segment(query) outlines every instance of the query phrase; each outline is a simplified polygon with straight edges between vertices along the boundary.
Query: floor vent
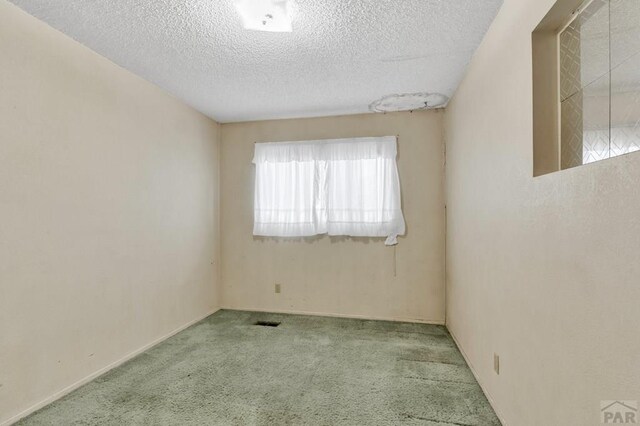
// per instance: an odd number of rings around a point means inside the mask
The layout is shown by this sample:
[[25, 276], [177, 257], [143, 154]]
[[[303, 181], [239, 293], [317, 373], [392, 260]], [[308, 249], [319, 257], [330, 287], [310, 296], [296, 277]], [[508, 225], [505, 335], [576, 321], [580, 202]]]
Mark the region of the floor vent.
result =
[[269, 327], [277, 327], [281, 324], [280, 322], [264, 321], [258, 321], [253, 324], [255, 325]]

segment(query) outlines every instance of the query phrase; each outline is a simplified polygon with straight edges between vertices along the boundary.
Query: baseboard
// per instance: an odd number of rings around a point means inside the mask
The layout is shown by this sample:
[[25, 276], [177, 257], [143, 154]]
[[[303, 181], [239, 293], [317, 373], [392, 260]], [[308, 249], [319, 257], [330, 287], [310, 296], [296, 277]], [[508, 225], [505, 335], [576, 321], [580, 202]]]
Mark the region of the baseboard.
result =
[[220, 308], [217, 308], [177, 328], [165, 335], [140, 348], [137, 349], [114, 362], [92, 373], [78, 381], [66, 387], [47, 398], [33, 405], [25, 410], [0, 423], [0, 426], [7, 426], [12, 424], [60, 398], [112, 369], [117, 367], [127, 361], [178, 333], [220, 310]]
[[418, 323], [436, 325], [443, 325], [445, 324], [444, 320], [431, 320], [406, 318], [384, 317], [361, 315], [357, 315], [334, 313], [308, 311], [294, 310], [282, 310], [251, 308], [223, 307], [220, 309], [227, 310], [249, 312], [254, 312], [275, 313], [282, 314], [303, 315], [327, 317], [345, 318], [369, 320], [384, 321], [401, 322]]
[[469, 358], [453, 332], [447, 327], [447, 329], [458, 349], [462, 355], [484, 394], [496, 414], [496, 415], [503, 426], [508, 426], [504, 418], [500, 413], [496, 406], [494, 398], [490, 394], [480, 380], [479, 376]]

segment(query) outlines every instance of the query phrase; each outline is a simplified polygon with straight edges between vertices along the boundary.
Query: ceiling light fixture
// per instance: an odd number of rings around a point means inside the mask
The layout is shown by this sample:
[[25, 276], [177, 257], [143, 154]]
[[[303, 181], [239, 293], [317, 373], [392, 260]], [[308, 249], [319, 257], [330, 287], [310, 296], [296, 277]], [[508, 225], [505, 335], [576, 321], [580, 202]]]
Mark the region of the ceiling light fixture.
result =
[[244, 28], [250, 30], [273, 32], [292, 32], [292, 25], [290, 3], [288, 0], [236, 0], [235, 5], [237, 10], [243, 21]]

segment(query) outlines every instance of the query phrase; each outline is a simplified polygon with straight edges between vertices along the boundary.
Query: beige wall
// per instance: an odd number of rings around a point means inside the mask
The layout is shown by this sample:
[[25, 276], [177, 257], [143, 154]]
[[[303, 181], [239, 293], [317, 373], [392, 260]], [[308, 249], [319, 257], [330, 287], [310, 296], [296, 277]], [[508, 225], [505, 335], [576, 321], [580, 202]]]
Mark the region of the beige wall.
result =
[[[533, 151], [531, 33], [553, 4], [553, 0], [507, 0], [472, 62], [464, 80], [445, 113], [445, 129], [447, 148], [447, 325], [456, 338], [501, 417], [510, 425], [599, 425], [600, 400], [613, 399], [640, 400], [640, 343], [638, 328], [640, 321], [640, 190], [640, 153], [532, 178]], [[501, 356], [500, 376], [493, 372], [493, 352]]]
[[[345, 116], [311, 119], [264, 121], [222, 125], [221, 225], [222, 229], [222, 298], [224, 307], [239, 309], [296, 312], [442, 323], [444, 319], [444, 227], [443, 154], [441, 124], [442, 113], [438, 111], [427, 112]], [[280, 141], [386, 135], [399, 135], [399, 167], [407, 232], [396, 248], [385, 247], [382, 240], [319, 237], [302, 241], [261, 239], [252, 237], [254, 167], [252, 163], [254, 141]], [[282, 294], [274, 294], [274, 283], [281, 283]], [[394, 250], [397, 263], [394, 277]]]
[[169, 96], [156, 87], [127, 72], [4, 1], [0, 0], [0, 423], [41, 402], [60, 396], [60, 392], [175, 330], [214, 311], [217, 306], [217, 217], [218, 125]]

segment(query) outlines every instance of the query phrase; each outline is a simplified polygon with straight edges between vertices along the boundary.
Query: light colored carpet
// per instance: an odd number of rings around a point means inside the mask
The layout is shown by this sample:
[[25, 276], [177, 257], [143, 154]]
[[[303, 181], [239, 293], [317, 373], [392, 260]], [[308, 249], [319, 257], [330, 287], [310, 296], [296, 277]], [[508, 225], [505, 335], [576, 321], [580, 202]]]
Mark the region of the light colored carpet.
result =
[[[91, 382], [21, 421], [20, 425], [356, 425], [496, 425], [500, 424], [444, 326], [232, 311], [220, 311]], [[254, 325], [259, 320], [282, 322], [275, 328]]]

